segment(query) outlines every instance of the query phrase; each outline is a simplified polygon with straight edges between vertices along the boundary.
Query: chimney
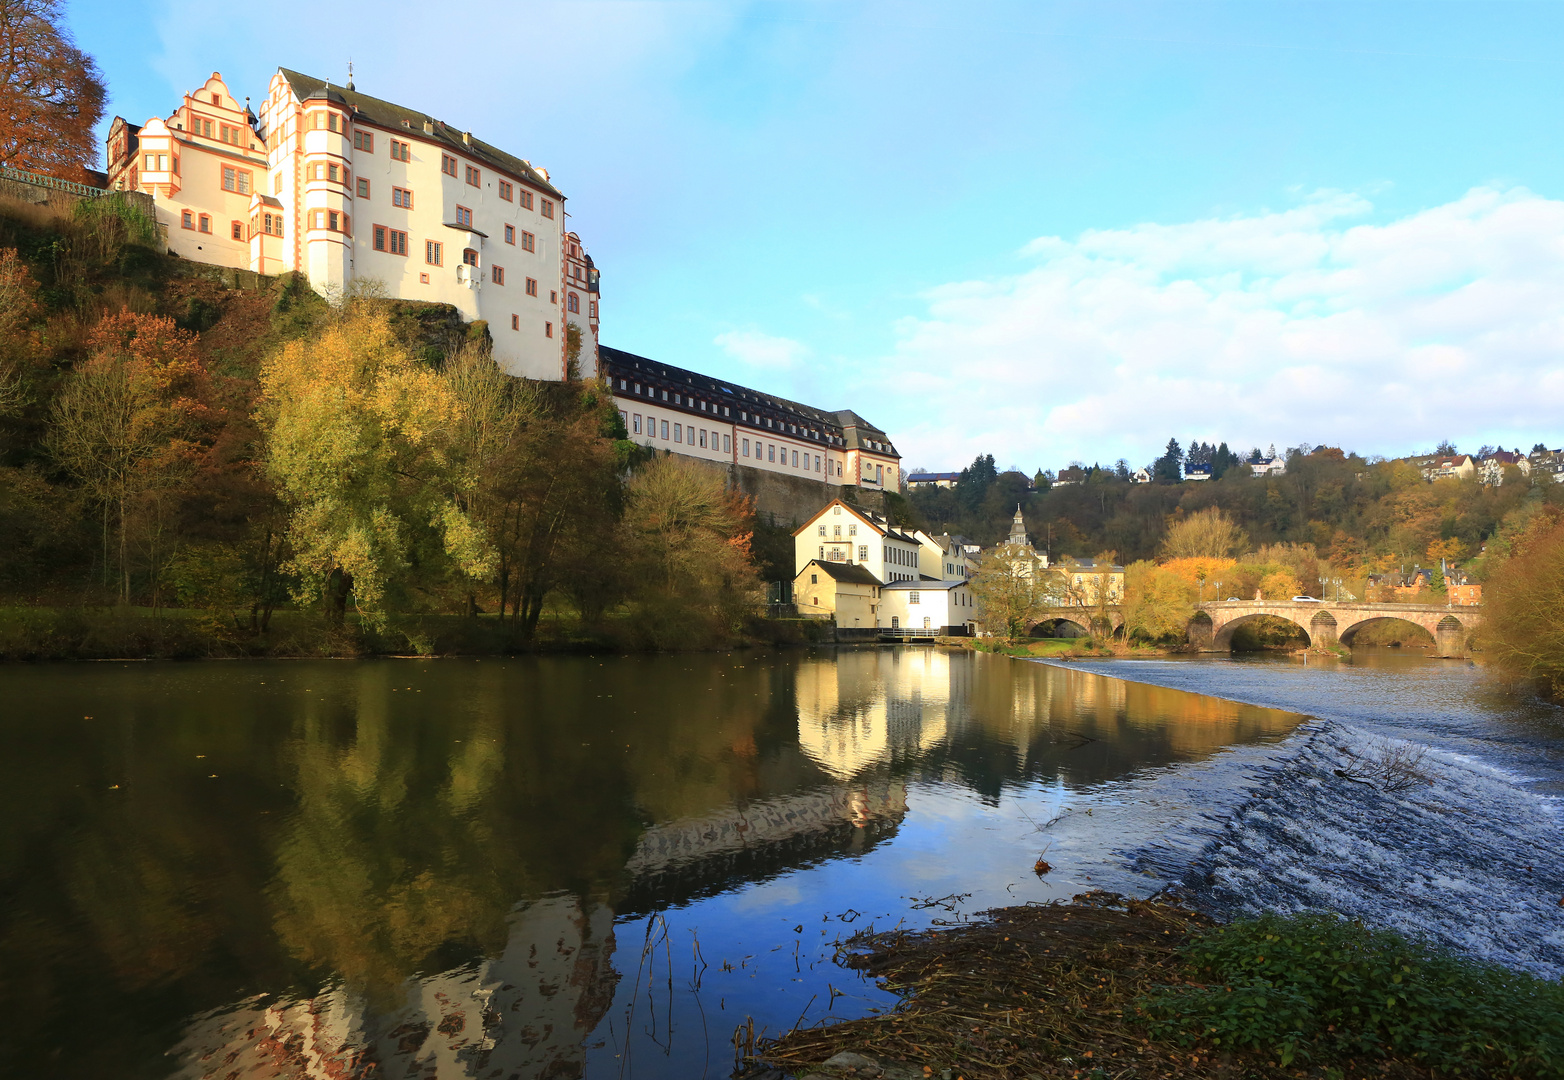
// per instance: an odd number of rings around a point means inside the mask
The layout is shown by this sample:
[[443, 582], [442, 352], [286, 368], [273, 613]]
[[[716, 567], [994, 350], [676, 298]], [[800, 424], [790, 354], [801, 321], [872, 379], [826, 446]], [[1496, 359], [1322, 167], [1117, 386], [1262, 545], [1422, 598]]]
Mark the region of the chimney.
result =
[[423, 123], [423, 130], [425, 134], [433, 134], [434, 130], [433, 122], [429, 120], [425, 120]]
[[462, 140], [463, 144], [470, 147], [472, 142], [472, 137], [471, 132], [462, 132]]

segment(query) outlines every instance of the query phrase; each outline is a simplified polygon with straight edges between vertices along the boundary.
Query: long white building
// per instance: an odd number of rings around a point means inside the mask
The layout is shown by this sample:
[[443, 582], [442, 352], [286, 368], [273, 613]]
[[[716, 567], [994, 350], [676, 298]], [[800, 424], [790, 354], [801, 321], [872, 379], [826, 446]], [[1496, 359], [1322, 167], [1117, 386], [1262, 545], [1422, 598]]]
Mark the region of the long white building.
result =
[[565, 230], [565, 196], [550, 182], [549, 173], [433, 116], [290, 70], [278, 69], [257, 112], [238, 102], [217, 72], [170, 114], [136, 127], [116, 117], [107, 140], [110, 187], [151, 192], [171, 251], [186, 258], [270, 274], [301, 271], [322, 294], [347, 291], [366, 279], [379, 282], [390, 297], [452, 304], [467, 321], [486, 320], [498, 363], [511, 374], [555, 381], [566, 375], [566, 324], [582, 329], [582, 372], [594, 371], [598, 301], [597, 273], [578, 236]]
[[857, 486], [867, 491], [899, 491], [901, 458], [886, 433], [850, 410], [822, 410], [609, 347], [599, 347], [599, 370], [608, 381], [632, 440], [651, 447], [715, 462], [735, 464], [839, 486]]

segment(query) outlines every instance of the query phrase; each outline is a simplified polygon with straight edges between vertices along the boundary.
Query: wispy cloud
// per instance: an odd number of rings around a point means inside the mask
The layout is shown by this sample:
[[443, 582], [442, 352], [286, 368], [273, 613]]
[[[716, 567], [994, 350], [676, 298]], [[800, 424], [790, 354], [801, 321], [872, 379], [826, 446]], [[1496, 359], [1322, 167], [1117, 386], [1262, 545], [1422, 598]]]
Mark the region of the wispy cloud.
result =
[[790, 338], [775, 336], [752, 330], [726, 332], [715, 336], [714, 343], [728, 355], [742, 364], [774, 373], [794, 371], [812, 353], [806, 345]]
[[955, 467], [983, 451], [1052, 468], [1072, 459], [1149, 461], [1169, 436], [1226, 440], [1238, 446], [1329, 442], [1368, 452], [1412, 451], [1447, 437], [1470, 441], [1557, 445], [1564, 414], [1564, 205], [1523, 190], [1476, 189], [1459, 199], [1385, 224], [1360, 223], [1373, 207], [1359, 195], [1325, 192], [1283, 211], [1041, 238], [1024, 247], [1036, 266], [1012, 277], [948, 283], [925, 293], [926, 311], [899, 324], [897, 347], [875, 380], [886, 390], [876, 414], [918, 458]]

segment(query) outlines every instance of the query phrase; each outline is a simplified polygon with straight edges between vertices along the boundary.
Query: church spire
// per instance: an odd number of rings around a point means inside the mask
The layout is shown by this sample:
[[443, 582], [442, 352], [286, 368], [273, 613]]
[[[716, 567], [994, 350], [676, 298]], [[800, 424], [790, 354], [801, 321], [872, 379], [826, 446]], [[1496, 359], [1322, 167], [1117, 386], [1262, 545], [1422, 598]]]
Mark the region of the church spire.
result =
[[1031, 547], [1029, 538], [1027, 534], [1021, 507], [1018, 502], [1007, 544]]

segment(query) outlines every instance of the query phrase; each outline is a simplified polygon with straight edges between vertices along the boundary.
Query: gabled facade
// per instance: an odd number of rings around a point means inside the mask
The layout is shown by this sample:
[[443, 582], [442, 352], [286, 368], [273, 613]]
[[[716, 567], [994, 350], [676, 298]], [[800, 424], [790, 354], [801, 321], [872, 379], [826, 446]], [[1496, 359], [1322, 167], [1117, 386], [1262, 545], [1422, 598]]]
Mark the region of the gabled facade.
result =
[[116, 116], [105, 145], [109, 188], [152, 193], [160, 227], [171, 253], [196, 261], [243, 268], [250, 263], [249, 221], [252, 195], [266, 175], [268, 147], [247, 102], [241, 106], [219, 74], [214, 72], [198, 89], [185, 94], [179, 106], [166, 118], [154, 117], [138, 128]]
[[1477, 465], [1469, 455], [1442, 455], [1428, 459], [1422, 463], [1421, 470], [1424, 478], [1431, 481], [1441, 479], [1471, 479], [1477, 475]]
[[940, 580], [968, 580], [976, 570], [976, 563], [958, 538], [946, 534], [931, 536], [921, 531], [915, 531], [911, 534], [919, 541], [919, 577]]
[[[117, 118], [109, 131], [110, 186], [151, 192], [171, 251], [194, 260], [270, 274], [300, 271], [317, 291], [330, 297], [376, 282], [388, 297], [453, 304], [465, 320], [487, 322], [498, 364], [512, 374], [555, 381], [566, 375], [566, 272], [572, 269], [565, 242], [563, 197], [546, 172], [430, 115], [287, 69], [277, 70], [257, 113], [238, 103], [216, 72], [167, 119], [154, 118], [137, 129]], [[592, 271], [576, 291], [578, 306], [593, 310], [598, 278], [576, 238], [576, 263]], [[595, 319], [582, 312], [583, 373], [596, 374], [588, 359], [596, 340]]]
[[877, 628], [882, 582], [862, 566], [811, 560], [797, 573], [793, 588], [794, 604], [800, 616], [835, 620], [838, 627]]
[[920, 543], [913, 535], [894, 528], [885, 517], [834, 499], [795, 532], [795, 565], [800, 568], [815, 560], [862, 567], [884, 584], [905, 580], [920, 581], [919, 562]]

